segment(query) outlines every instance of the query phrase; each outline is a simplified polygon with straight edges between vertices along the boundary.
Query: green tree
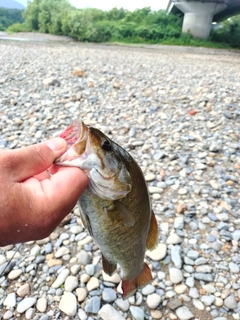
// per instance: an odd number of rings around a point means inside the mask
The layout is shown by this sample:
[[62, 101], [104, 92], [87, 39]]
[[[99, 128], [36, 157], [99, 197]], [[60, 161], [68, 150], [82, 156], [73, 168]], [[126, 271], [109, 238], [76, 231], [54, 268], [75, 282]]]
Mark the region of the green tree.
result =
[[23, 10], [14, 9], [0, 8], [0, 30], [4, 31], [5, 30], [11, 25], [15, 23], [21, 23], [24, 21], [22, 15]]
[[62, 25], [63, 33], [77, 40], [82, 41], [88, 41], [89, 39], [96, 31], [94, 27], [92, 22], [92, 18], [90, 12], [87, 10], [78, 9], [80, 10], [74, 10], [70, 11], [67, 15], [65, 15], [62, 21]]

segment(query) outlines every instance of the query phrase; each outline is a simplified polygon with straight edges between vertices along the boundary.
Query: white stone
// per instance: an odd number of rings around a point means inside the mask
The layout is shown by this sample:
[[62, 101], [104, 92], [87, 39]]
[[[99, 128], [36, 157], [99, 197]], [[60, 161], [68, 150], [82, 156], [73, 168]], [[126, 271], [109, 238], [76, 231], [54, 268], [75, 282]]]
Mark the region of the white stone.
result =
[[151, 259], [154, 261], [158, 261], [164, 259], [166, 255], [167, 251], [167, 248], [165, 244], [161, 243], [159, 243], [157, 247], [153, 250], [152, 251], [148, 250], [146, 251], [146, 255]]
[[87, 320], [88, 317], [86, 313], [83, 309], [79, 309], [78, 311], [78, 315], [80, 320]]
[[69, 248], [65, 247], [60, 247], [55, 254], [55, 258], [59, 258], [69, 253], [70, 252]]
[[99, 282], [98, 278], [94, 277], [91, 277], [87, 284], [87, 290], [90, 291], [91, 291], [98, 288], [99, 286]]
[[208, 293], [215, 293], [216, 292], [216, 288], [212, 285], [211, 284], [207, 284], [202, 286], [204, 290]]
[[51, 287], [54, 288], [58, 288], [64, 283], [70, 272], [68, 269], [63, 269], [65, 270], [62, 270], [60, 274], [59, 274], [57, 278], [53, 283]]
[[193, 304], [196, 308], [200, 310], [204, 310], [204, 304], [198, 299], [193, 299]]
[[16, 305], [16, 295], [13, 291], [13, 293], [9, 293], [4, 301], [3, 305], [4, 303], [4, 307], [5, 306], [9, 308], [15, 307]]
[[29, 255], [32, 256], [37, 256], [41, 250], [41, 247], [38, 245], [36, 245], [33, 247], [32, 248]]
[[46, 311], [47, 307], [47, 299], [43, 297], [42, 297], [38, 299], [36, 305], [36, 307], [39, 312], [44, 313]]
[[180, 237], [175, 233], [171, 234], [167, 239], [167, 244], [178, 244], [182, 242], [183, 240], [184, 239]]
[[68, 276], [65, 281], [65, 291], [71, 292], [76, 288], [78, 287], [78, 278], [75, 276]]
[[35, 308], [30, 308], [26, 310], [25, 314], [25, 318], [28, 320], [32, 319], [35, 313]]
[[150, 186], [147, 188], [149, 189], [149, 193], [152, 194], [159, 194], [163, 192], [163, 189], [158, 187]]
[[67, 316], [72, 317], [70, 316], [75, 316], [77, 311], [77, 300], [74, 294], [70, 292], [65, 292], [61, 299], [61, 300], [59, 304], [59, 309], [64, 312]]
[[183, 280], [183, 276], [182, 271], [176, 268], [170, 268], [169, 271], [170, 281], [174, 283], [174, 284], [178, 284], [179, 283]]
[[77, 288], [76, 291], [78, 299], [79, 303], [80, 302], [84, 301], [87, 296], [87, 290], [84, 288]]
[[176, 286], [175, 287], [174, 289], [177, 294], [182, 294], [187, 291], [187, 286], [185, 284], [181, 284]]
[[70, 228], [70, 232], [74, 234], [78, 234], [82, 232], [83, 230], [83, 228], [79, 225], [75, 225], [77, 226], [73, 226]]
[[153, 181], [155, 178], [155, 174], [151, 173], [150, 173], [146, 175], [145, 176], [145, 180], [148, 182]]
[[115, 273], [111, 276], [107, 275], [103, 270], [102, 274], [103, 278], [104, 281], [113, 283], [117, 284], [120, 283], [121, 279], [118, 273]]
[[17, 279], [23, 272], [21, 269], [16, 269], [12, 270], [8, 275], [8, 278], [11, 280]]
[[156, 309], [160, 303], [161, 302], [161, 298], [158, 294], [154, 293], [149, 295], [148, 294], [146, 302], [149, 308], [154, 309]]
[[8, 319], [12, 318], [13, 314], [13, 312], [12, 312], [9, 310], [5, 312], [3, 316], [3, 318], [4, 320], [8, 320]]
[[7, 260], [5, 256], [0, 254], [0, 266], [4, 264]]
[[107, 320], [125, 320], [125, 319], [114, 307], [109, 304], [106, 304], [99, 310], [98, 315], [102, 318], [100, 319]]
[[19, 303], [17, 307], [17, 311], [18, 313], [22, 313], [26, 311], [26, 310], [30, 308], [34, 305], [35, 305], [36, 301], [36, 298], [31, 297], [27, 297], [25, 298]]

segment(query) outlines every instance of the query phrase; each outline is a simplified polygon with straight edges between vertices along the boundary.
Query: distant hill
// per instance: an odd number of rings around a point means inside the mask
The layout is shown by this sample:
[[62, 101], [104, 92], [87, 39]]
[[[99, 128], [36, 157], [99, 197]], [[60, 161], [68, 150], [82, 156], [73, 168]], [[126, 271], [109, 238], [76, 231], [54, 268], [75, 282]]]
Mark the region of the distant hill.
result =
[[14, 0], [0, 0], [0, 7], [2, 7], [10, 9], [18, 9], [22, 10], [26, 8], [20, 3]]

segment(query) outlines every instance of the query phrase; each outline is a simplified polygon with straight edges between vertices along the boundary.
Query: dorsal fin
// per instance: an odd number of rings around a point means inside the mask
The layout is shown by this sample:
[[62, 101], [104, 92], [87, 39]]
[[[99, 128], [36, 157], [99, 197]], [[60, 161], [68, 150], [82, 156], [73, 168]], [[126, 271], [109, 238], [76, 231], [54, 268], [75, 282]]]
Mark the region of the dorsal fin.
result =
[[158, 245], [158, 226], [156, 218], [154, 212], [152, 211], [150, 226], [147, 240], [146, 244], [146, 248], [151, 251], [152, 250]]

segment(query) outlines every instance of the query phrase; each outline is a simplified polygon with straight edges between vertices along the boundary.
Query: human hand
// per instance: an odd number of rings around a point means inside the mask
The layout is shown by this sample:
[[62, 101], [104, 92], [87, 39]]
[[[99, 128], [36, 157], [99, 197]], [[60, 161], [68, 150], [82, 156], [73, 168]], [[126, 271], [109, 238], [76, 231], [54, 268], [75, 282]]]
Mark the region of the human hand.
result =
[[[87, 177], [79, 168], [69, 167], [61, 167], [53, 164], [54, 160], [63, 154], [67, 148], [66, 142], [60, 138], [56, 138], [43, 143], [34, 145], [14, 150], [1, 151], [0, 160], [0, 246], [45, 238], [53, 231], [62, 220], [73, 208], [81, 194], [87, 186]], [[47, 168], [51, 172], [52, 177], [46, 172]]]

